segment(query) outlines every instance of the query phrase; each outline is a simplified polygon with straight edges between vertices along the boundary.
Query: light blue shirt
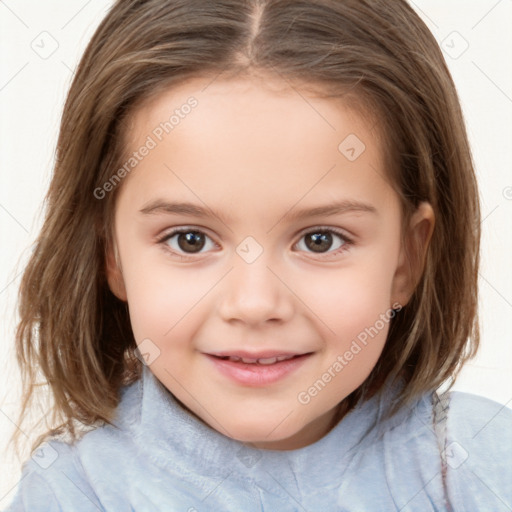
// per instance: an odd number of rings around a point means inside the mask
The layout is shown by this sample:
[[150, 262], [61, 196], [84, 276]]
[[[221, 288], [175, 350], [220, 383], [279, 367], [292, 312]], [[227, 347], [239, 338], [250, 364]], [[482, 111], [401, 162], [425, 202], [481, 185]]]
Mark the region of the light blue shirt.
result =
[[[142, 379], [123, 390], [114, 426], [103, 426], [86, 434], [74, 445], [53, 441], [46, 444], [24, 465], [22, 479], [8, 512], [95, 512], [162, 511], [203, 512], [297, 512], [353, 512], [382, 511], [421, 512], [450, 510], [446, 505], [441, 473], [442, 463], [436, 431], [433, 427], [433, 393], [426, 394], [410, 407], [403, 407], [392, 419], [382, 420], [398, 388], [388, 387], [347, 414], [337, 426], [317, 442], [303, 448], [287, 451], [259, 450], [224, 436], [200, 421], [182, 407], [148, 369], [144, 368]], [[512, 411], [501, 404], [466, 393], [451, 392], [446, 429], [446, 491], [453, 511], [512, 511]]]

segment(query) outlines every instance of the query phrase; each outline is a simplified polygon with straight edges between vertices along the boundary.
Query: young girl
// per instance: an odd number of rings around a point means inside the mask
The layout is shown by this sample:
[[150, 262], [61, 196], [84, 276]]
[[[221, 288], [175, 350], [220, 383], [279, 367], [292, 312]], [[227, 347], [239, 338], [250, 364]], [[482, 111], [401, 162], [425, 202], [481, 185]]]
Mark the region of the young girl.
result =
[[449, 385], [478, 346], [477, 299], [480, 223], [477, 187], [458, 97], [439, 48], [423, 22], [404, 0], [118, 0], [98, 28], [78, 68], [65, 107], [44, 226], [22, 281], [17, 349], [26, 384], [23, 418], [33, 403], [41, 371], [53, 394], [52, 429], [37, 441], [9, 511], [419, 511], [503, 511], [512, 509], [512, 412], [500, 404], [464, 393], [437, 394], [440, 384]]

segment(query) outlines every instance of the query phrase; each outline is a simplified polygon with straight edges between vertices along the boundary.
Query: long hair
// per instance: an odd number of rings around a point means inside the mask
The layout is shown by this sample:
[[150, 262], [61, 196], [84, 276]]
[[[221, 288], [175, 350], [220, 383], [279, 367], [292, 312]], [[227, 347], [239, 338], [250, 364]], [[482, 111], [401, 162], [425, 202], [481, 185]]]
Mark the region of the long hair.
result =
[[25, 388], [20, 421], [36, 398], [36, 387], [47, 382], [53, 399], [51, 429], [37, 439], [34, 449], [47, 435], [66, 432], [76, 439], [79, 426], [92, 427], [112, 420], [121, 387], [141, 377], [127, 305], [112, 294], [106, 280], [105, 255], [111, 240], [114, 205], [121, 185], [101, 199], [93, 192], [107, 182], [123, 162], [124, 136], [132, 111], [156, 94], [191, 77], [233, 75], [256, 72], [320, 87], [329, 98], [355, 98], [366, 112], [373, 112], [386, 143], [389, 177], [401, 199], [404, 227], [420, 201], [429, 201], [437, 218], [422, 273], [410, 302], [393, 318], [382, 356], [364, 383], [346, 399], [350, 405], [371, 395], [391, 376], [401, 375], [407, 383], [399, 397], [402, 404], [456, 376], [463, 363], [475, 353], [479, 342], [477, 314], [477, 273], [479, 261], [480, 223], [479, 200], [472, 159], [456, 89], [436, 41], [422, 20], [404, 0], [133, 0], [117, 0], [96, 31], [79, 64], [64, 107], [52, 180], [45, 202], [45, 221], [21, 281], [16, 349]]

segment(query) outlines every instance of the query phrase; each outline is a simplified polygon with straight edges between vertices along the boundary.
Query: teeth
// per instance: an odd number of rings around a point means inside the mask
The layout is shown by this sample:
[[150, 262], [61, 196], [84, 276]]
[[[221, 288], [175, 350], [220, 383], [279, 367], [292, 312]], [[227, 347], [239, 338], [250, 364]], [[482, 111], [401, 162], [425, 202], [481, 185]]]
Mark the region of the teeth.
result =
[[288, 356], [281, 356], [270, 358], [261, 358], [257, 359], [243, 358], [236, 356], [228, 356], [228, 360], [236, 362], [241, 361], [247, 364], [254, 364], [256, 363], [264, 365], [270, 365], [285, 360], [295, 357], [293, 354]]
[[258, 363], [263, 365], [267, 365], [274, 364], [279, 359], [276, 357], [272, 358], [266, 358], [258, 359]]
[[242, 362], [250, 364], [258, 362], [258, 359], [243, 358], [239, 358]]

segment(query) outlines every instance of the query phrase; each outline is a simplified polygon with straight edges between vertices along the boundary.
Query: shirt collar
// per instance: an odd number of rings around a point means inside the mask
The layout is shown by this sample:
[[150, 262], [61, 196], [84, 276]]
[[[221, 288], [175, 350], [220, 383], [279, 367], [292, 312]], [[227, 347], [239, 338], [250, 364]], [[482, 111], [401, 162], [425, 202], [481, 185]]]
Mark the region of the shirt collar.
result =
[[[299, 449], [282, 451], [258, 449], [239, 441], [227, 437], [201, 421], [186, 409], [181, 404], [152, 373], [148, 367], [144, 366], [141, 379], [124, 390], [119, 409], [119, 423], [130, 429], [135, 440], [143, 450], [148, 451], [153, 460], [164, 468], [180, 466], [183, 471], [210, 474], [214, 471], [220, 478], [224, 477], [259, 480], [258, 484], [263, 487], [270, 485], [267, 474], [278, 470], [280, 478], [289, 479], [304, 488], [316, 488], [320, 485], [325, 485], [325, 464], [335, 459], [337, 464], [328, 466], [333, 479], [340, 479], [354, 454], [375, 441], [382, 429], [380, 421], [404, 382], [386, 386], [370, 399], [356, 406], [330, 431], [317, 442]], [[400, 424], [407, 412], [405, 407], [387, 422], [387, 428]]]

